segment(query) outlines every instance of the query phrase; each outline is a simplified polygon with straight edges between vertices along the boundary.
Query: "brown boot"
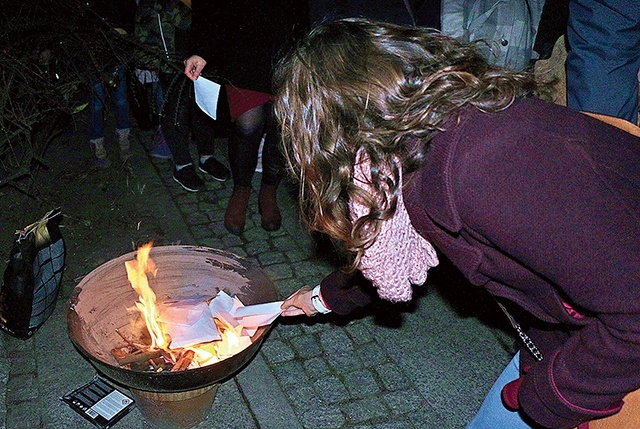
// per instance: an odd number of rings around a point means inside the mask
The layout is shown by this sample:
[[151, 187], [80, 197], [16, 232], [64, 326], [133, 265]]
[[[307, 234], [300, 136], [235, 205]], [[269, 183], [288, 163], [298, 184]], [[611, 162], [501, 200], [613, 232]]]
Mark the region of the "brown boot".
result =
[[281, 228], [281, 214], [277, 202], [277, 185], [268, 185], [262, 184], [258, 197], [258, 202], [259, 212], [261, 216], [261, 226], [267, 231], [275, 231]]
[[229, 199], [224, 218], [224, 225], [227, 230], [233, 234], [238, 235], [242, 235], [246, 221], [246, 215], [249, 197], [251, 193], [251, 187], [239, 186], [235, 186], [231, 196]]

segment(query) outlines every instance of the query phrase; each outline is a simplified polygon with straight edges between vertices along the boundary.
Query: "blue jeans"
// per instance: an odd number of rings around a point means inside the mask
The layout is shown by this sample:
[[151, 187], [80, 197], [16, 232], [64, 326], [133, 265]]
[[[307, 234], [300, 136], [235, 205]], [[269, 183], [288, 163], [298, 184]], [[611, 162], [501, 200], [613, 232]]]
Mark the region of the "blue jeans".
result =
[[519, 351], [505, 368], [492, 387], [486, 397], [480, 409], [472, 421], [467, 427], [467, 429], [494, 429], [498, 428], [519, 429], [533, 429], [533, 427], [526, 423], [517, 411], [511, 411], [504, 407], [501, 397], [501, 393], [503, 386], [519, 377]]
[[102, 81], [95, 83], [92, 88], [91, 99], [89, 103], [89, 139], [92, 140], [104, 137], [104, 113], [107, 97], [111, 96], [115, 109], [116, 129], [126, 129], [131, 127], [130, 111], [127, 90], [127, 78], [125, 66], [121, 66], [113, 67], [114, 76], [116, 84], [115, 88], [109, 87]]

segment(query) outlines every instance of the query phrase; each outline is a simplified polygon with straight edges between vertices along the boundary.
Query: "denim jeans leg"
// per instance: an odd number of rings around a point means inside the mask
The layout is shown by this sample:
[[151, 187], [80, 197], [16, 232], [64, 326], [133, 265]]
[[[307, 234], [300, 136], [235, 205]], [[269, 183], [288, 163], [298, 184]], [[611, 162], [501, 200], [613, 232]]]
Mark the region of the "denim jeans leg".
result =
[[104, 137], [104, 112], [106, 96], [106, 91], [103, 82], [99, 82], [93, 85], [91, 93], [91, 98], [89, 102], [89, 140], [92, 140]]
[[501, 393], [504, 386], [519, 377], [519, 351], [505, 368], [494, 384], [485, 398], [481, 408], [466, 429], [494, 429], [498, 428], [521, 429], [534, 429], [530, 425], [526, 423], [518, 412], [508, 410], [504, 405], [501, 398]]
[[127, 80], [126, 67], [122, 66], [119, 66], [117, 71], [118, 79], [118, 83], [112, 94], [115, 108], [116, 126], [117, 129], [127, 129], [131, 127], [130, 108], [127, 90]]

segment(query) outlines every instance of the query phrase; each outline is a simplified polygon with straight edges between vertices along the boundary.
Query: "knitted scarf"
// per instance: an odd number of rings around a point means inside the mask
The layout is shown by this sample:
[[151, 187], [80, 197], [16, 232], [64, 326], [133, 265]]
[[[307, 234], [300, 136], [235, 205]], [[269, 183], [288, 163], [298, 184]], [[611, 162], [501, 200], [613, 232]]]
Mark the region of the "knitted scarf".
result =
[[[412, 299], [412, 284], [421, 285], [425, 283], [428, 269], [438, 265], [438, 260], [435, 250], [430, 243], [419, 234], [412, 225], [407, 211], [403, 202], [402, 191], [398, 196], [397, 207], [393, 217], [383, 222], [380, 228], [380, 232], [373, 243], [365, 250], [358, 267], [364, 276], [372, 282], [381, 298], [394, 302], [404, 302]], [[356, 157], [356, 163], [354, 167], [354, 183], [367, 193], [374, 194], [374, 189], [371, 183], [371, 167], [368, 156], [361, 150]], [[360, 201], [353, 199], [349, 202], [352, 222], [369, 213], [369, 208], [364, 206]], [[402, 189], [402, 169], [398, 162], [399, 174], [399, 188]], [[364, 234], [368, 233], [365, 227]], [[390, 172], [382, 170], [385, 174]]]

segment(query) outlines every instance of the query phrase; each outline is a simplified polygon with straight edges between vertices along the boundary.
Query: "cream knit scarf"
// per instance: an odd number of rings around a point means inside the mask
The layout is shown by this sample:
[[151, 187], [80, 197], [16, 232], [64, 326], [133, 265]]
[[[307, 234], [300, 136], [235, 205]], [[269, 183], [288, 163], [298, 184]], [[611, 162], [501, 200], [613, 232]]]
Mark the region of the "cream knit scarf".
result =
[[[402, 192], [399, 192], [396, 211], [393, 217], [383, 222], [379, 234], [373, 244], [365, 250], [358, 267], [364, 276], [372, 282], [381, 298], [394, 302], [402, 302], [412, 300], [412, 285], [422, 285], [426, 281], [428, 269], [438, 265], [438, 260], [435, 250], [430, 243], [420, 236], [412, 225], [407, 211], [403, 202]], [[356, 163], [354, 167], [354, 183], [369, 194], [373, 194], [373, 187], [371, 183], [371, 167], [368, 156], [360, 150], [356, 157]], [[369, 209], [356, 200], [350, 200], [350, 207], [352, 222], [369, 213]], [[402, 189], [402, 170], [398, 162], [399, 174], [399, 188]]]

